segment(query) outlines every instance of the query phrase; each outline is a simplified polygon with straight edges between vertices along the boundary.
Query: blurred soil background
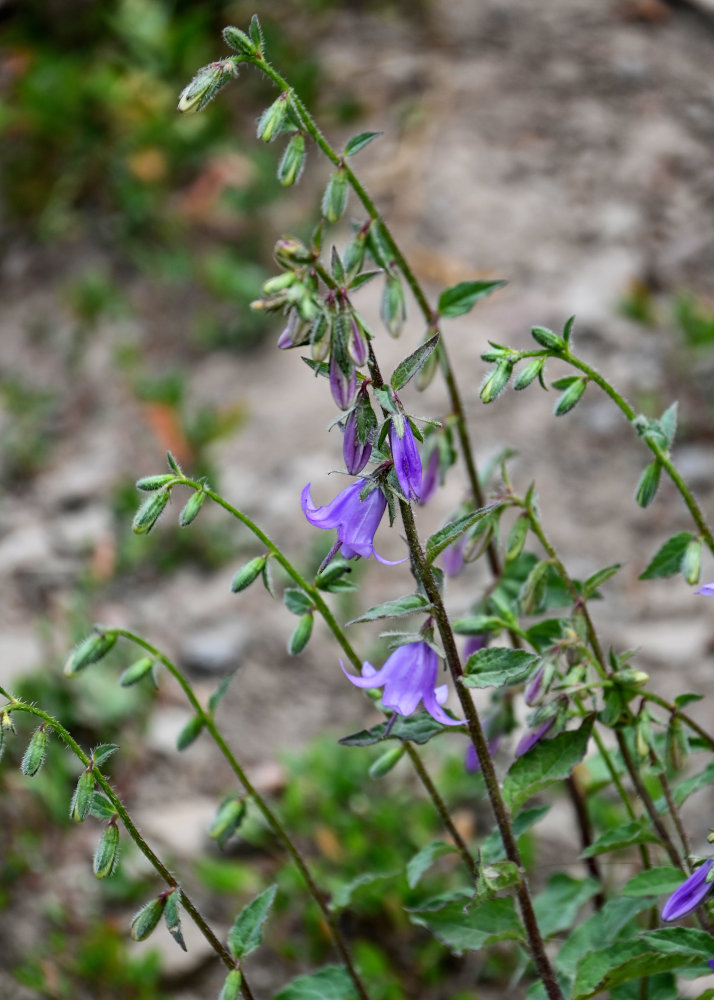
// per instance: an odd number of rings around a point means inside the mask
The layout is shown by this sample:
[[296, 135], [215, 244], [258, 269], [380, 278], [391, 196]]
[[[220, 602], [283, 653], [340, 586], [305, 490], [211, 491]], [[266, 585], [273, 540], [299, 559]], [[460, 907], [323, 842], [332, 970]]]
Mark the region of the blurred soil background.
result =
[[[271, 246], [282, 233], [310, 234], [329, 170], [313, 148], [300, 187], [284, 192], [274, 178], [280, 145], [258, 146], [254, 122], [274, 94], [248, 70], [199, 116], [176, 115], [177, 94], [198, 67], [226, 53], [219, 29], [230, 22], [245, 28], [255, 7], [249, 2], [171, 0], [6, 0], [0, 4], [0, 465], [4, 489], [0, 514], [0, 681], [58, 715], [84, 744], [118, 742], [112, 777], [142, 829], [186, 881], [220, 931], [271, 877], [302, 901], [297, 882], [256, 820], [240, 843], [222, 854], [205, 832], [232, 779], [205, 737], [179, 756], [174, 739], [190, 714], [177, 689], [162, 676], [159, 691], [117, 687], [118, 670], [136, 658], [126, 645], [72, 682], [61, 675], [66, 652], [95, 623], [132, 628], [177, 660], [206, 698], [225, 675], [240, 667], [219, 714], [230, 742], [264, 791], [276, 795], [325, 880], [352, 863], [357, 876], [376, 842], [387, 857], [407, 827], [363, 787], [364, 759], [334, 742], [371, 719], [367, 705], [342, 679], [334, 646], [320, 626], [303, 656], [290, 660], [285, 646], [295, 620], [258, 585], [239, 596], [230, 593], [232, 573], [260, 550], [241, 526], [206, 506], [190, 529], [178, 529], [176, 500], [149, 537], [131, 534], [138, 476], [164, 471], [166, 449], [252, 517], [306, 570], [315, 570], [326, 540], [303, 522], [298, 493], [309, 480], [319, 503], [340, 489], [341, 444], [328, 389], [291, 353], [274, 350], [281, 324], [248, 309], [272, 272]], [[678, 577], [642, 585], [637, 578], [668, 535], [692, 528], [682, 503], [668, 483], [644, 513], [632, 499], [648, 454], [607, 399], [592, 387], [571, 415], [553, 418], [554, 392], [507, 393], [487, 408], [478, 399], [488, 339], [525, 348], [534, 323], [558, 329], [575, 313], [575, 346], [650, 417], [680, 400], [676, 459], [710, 515], [714, 506], [714, 73], [714, 13], [709, 4], [639, 0], [485, 0], [355, 1], [271, 0], [259, 7], [270, 60], [292, 81], [336, 144], [361, 130], [384, 130], [354, 164], [434, 299], [443, 287], [466, 278], [507, 278], [507, 287], [444, 330], [465, 397], [480, 463], [511, 445], [514, 488], [537, 481], [545, 525], [573, 574], [581, 577], [616, 561], [626, 563], [595, 610], [606, 645], [640, 648], [636, 660], [662, 694], [712, 694], [712, 608]], [[121, 875], [100, 886], [91, 874], [91, 855], [102, 828], [93, 820], [71, 828], [66, 814], [77, 767], [54, 745], [41, 775], [25, 780], [14, 767], [30, 731], [23, 723], [1, 771], [0, 997], [193, 998], [218, 994], [221, 971], [191, 927], [185, 956], [161, 929], [147, 945], [127, 944], [128, 919], [157, 886], [133, 852], [126, 850]], [[382, 888], [361, 899], [352, 923], [359, 959], [383, 980], [383, 998], [446, 996], [472, 996], [475, 973], [498, 985], [505, 970], [472, 955], [441, 968], [438, 947], [424, 935], [417, 962], [407, 957], [416, 932], [398, 915], [385, 927]], [[303, 902], [281, 905], [266, 953], [249, 964], [253, 988], [266, 997], [292, 975], [332, 959], [316, 914]], [[359, 308], [373, 323], [383, 370], [413, 349], [424, 331], [415, 306], [400, 342], [390, 341], [379, 325], [379, 281], [360, 291]], [[460, 750], [443, 763], [467, 832], [487, 832], [490, 822], [461, 772]], [[370, 583], [370, 605], [410, 589], [406, 570], [360, 565], [355, 574]], [[434, 530], [462, 498], [458, 469], [437, 499], [417, 514], [424, 533]], [[564, 805], [535, 857], [578, 856]], [[460, 614], [479, 596], [486, 578], [479, 564], [449, 585], [449, 605]], [[445, 415], [445, 396], [435, 383], [425, 395], [403, 394], [414, 414]], [[410, 835], [440, 836], [428, 807], [419, 806]], [[394, 559], [403, 552], [398, 533], [381, 529], [379, 551]], [[407, 976], [406, 995], [389, 979], [388, 960]], [[338, 607], [346, 618], [365, 607], [360, 593]], [[378, 633], [366, 630], [355, 639], [366, 656]], [[689, 832], [697, 844], [707, 835], [696, 817]], [[708, 701], [691, 708], [700, 720], [711, 716]], [[328, 237], [346, 240], [348, 225]], [[362, 220], [354, 199], [347, 215]]]

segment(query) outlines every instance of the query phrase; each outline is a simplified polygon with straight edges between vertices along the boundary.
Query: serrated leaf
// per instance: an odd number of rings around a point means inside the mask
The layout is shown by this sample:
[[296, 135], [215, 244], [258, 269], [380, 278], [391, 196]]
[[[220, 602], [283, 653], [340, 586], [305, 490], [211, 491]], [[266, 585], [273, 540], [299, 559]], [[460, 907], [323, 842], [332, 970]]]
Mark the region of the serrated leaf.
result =
[[591, 715], [585, 718], [578, 730], [562, 733], [552, 739], [538, 743], [532, 750], [515, 761], [505, 776], [503, 787], [503, 794], [507, 806], [512, 812], [518, 809], [535, 794], [555, 782], [567, 778], [575, 765], [581, 761], [586, 751], [595, 716]]
[[621, 895], [629, 897], [656, 896], [673, 893], [683, 882], [683, 873], [681, 869], [670, 866], [661, 866], [639, 872], [624, 885], [620, 891]]
[[312, 974], [296, 977], [276, 994], [273, 1000], [355, 1000], [356, 995], [353, 983], [345, 967], [341, 966], [328, 966]]
[[345, 157], [353, 156], [361, 150], [373, 140], [384, 133], [380, 131], [366, 131], [355, 135], [349, 139], [345, 147], [343, 155]]
[[[435, 736], [447, 731], [451, 727], [444, 726], [426, 712], [406, 717], [398, 715], [396, 721], [392, 724], [386, 737], [388, 739], [396, 739], [406, 742], [411, 742], [421, 745], [426, 743]], [[373, 745], [384, 740], [388, 722], [383, 722], [368, 730], [364, 730], [344, 737], [338, 740], [341, 745], [350, 746], [366, 746]]]
[[610, 851], [645, 843], [658, 843], [659, 839], [652, 831], [650, 823], [646, 821], [635, 820], [606, 831], [595, 839], [582, 853], [581, 857], [593, 857]]
[[218, 706], [225, 695], [232, 681], [236, 675], [237, 668], [224, 678], [216, 690], [210, 696], [208, 702], [208, 709], [211, 714], [214, 714]]
[[399, 873], [396, 870], [391, 872], [377, 873], [365, 872], [356, 877], [349, 882], [339, 886], [333, 891], [329, 906], [330, 910], [334, 912], [339, 912], [349, 906], [355, 893], [364, 886], [372, 884], [377, 881], [389, 879], [396, 877]]
[[422, 849], [409, 860], [406, 870], [406, 877], [409, 888], [414, 889], [419, 882], [422, 876], [434, 862], [438, 858], [449, 853], [455, 853], [456, 849], [453, 845], [442, 841], [433, 841]]
[[467, 688], [499, 687], [524, 679], [533, 664], [539, 658], [536, 654], [521, 650], [497, 647], [482, 649], [470, 656], [465, 666], [462, 682]]
[[460, 955], [466, 950], [478, 950], [504, 940], [522, 941], [525, 936], [512, 897], [488, 899], [465, 911], [463, 900], [449, 904], [434, 912], [425, 913], [421, 911], [408, 913], [412, 922], [429, 930], [455, 955]]
[[477, 301], [485, 297], [506, 284], [506, 280], [484, 281], [474, 281], [463, 281], [443, 291], [439, 297], [438, 306], [438, 313], [445, 318], [454, 318], [469, 312]]
[[570, 930], [574, 925], [578, 911], [584, 904], [599, 892], [601, 887], [597, 881], [591, 878], [581, 879], [574, 878], [566, 873], [560, 872], [550, 877], [545, 889], [535, 897], [533, 904], [541, 933], [545, 939], [563, 930]]
[[262, 928], [272, 906], [277, 890], [277, 885], [272, 885], [248, 904], [237, 916], [228, 936], [228, 947], [235, 958], [239, 959], [257, 949], [262, 941]]
[[432, 609], [432, 605], [422, 596], [418, 594], [411, 594], [373, 607], [362, 615], [348, 622], [349, 625], [391, 617], [398, 617], [418, 611], [427, 611]]
[[442, 551], [459, 538], [476, 523], [501, 506], [500, 504], [490, 504], [462, 516], [449, 523], [430, 536], [426, 544], [426, 552], [427, 560], [430, 564]]
[[667, 540], [658, 551], [643, 573], [639, 575], [639, 580], [653, 579], [671, 576], [679, 571], [682, 558], [687, 546], [694, 536], [689, 532], [680, 532]]
[[438, 332], [421, 344], [409, 355], [398, 364], [391, 377], [391, 386], [396, 391], [400, 390], [415, 376], [420, 372], [427, 360], [438, 344], [440, 336]]

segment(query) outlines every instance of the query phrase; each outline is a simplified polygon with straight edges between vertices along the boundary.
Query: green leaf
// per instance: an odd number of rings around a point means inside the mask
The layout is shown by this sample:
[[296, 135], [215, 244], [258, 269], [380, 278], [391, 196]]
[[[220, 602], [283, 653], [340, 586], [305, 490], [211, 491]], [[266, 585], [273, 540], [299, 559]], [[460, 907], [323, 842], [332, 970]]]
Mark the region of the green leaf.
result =
[[689, 543], [694, 536], [689, 532], [681, 532], [668, 539], [658, 551], [643, 573], [639, 575], [639, 580], [653, 579], [671, 576], [679, 571], [682, 558]]
[[469, 312], [478, 300], [487, 296], [497, 289], [505, 285], [506, 281], [502, 280], [488, 281], [474, 281], [464, 281], [452, 286], [441, 293], [438, 303], [438, 313], [445, 318], [454, 318]]
[[603, 908], [589, 917], [572, 932], [563, 945], [557, 957], [556, 966], [560, 972], [570, 977], [574, 976], [577, 964], [586, 953], [606, 946], [617, 940], [631, 939], [638, 930], [633, 918], [642, 911], [651, 907], [651, 900], [647, 898], [626, 898], [617, 896], [607, 902]]
[[596, 592], [599, 587], [616, 574], [623, 564], [621, 563], [616, 563], [598, 571], [586, 579], [583, 585], [583, 596], [586, 600]]
[[165, 922], [170, 934], [179, 945], [183, 951], [187, 951], [181, 928], [179, 911], [180, 891], [176, 889], [167, 895], [164, 911]]
[[555, 782], [567, 778], [575, 765], [581, 761], [586, 751], [594, 720], [594, 715], [587, 716], [577, 731], [560, 733], [554, 739], [541, 742], [528, 753], [516, 760], [507, 773], [503, 785], [503, 794], [508, 808], [513, 812], [519, 808], [534, 795]]
[[677, 785], [673, 793], [674, 802], [679, 807], [693, 794], [701, 789], [714, 783], [714, 761], [706, 766], [704, 770], [688, 778]]
[[673, 893], [682, 883], [683, 875], [681, 869], [670, 866], [661, 866], [640, 872], [628, 881], [620, 891], [621, 895], [631, 897], [656, 896]]
[[442, 551], [459, 538], [471, 527], [487, 515], [502, 505], [496, 504], [490, 504], [462, 516], [442, 527], [427, 540], [426, 547], [427, 562], [431, 563]]
[[[550, 810], [550, 805], [542, 805], [521, 811], [512, 821], [514, 837], [518, 838], [528, 831], [532, 826]], [[499, 829], [495, 827], [485, 839], [481, 847], [481, 856], [483, 864], [491, 864], [506, 857]]]
[[411, 594], [373, 607], [362, 615], [348, 622], [349, 625], [391, 617], [398, 617], [418, 611], [427, 611], [432, 609], [432, 605], [422, 596], [418, 594]]
[[204, 726], [204, 719], [200, 716], [194, 714], [188, 721], [177, 736], [176, 746], [179, 751], [187, 749], [199, 736]]
[[465, 911], [463, 900], [449, 904], [434, 912], [417, 911], [409, 914], [412, 922], [429, 930], [455, 955], [460, 955], [465, 950], [478, 950], [504, 940], [523, 940], [525, 936], [511, 897], [488, 900]]
[[409, 888], [415, 889], [425, 871], [433, 864], [436, 859], [448, 853], [455, 853], [456, 849], [453, 845], [442, 841], [433, 841], [422, 849], [409, 860], [406, 870], [406, 877]]
[[273, 1000], [355, 1000], [357, 995], [351, 979], [345, 966], [326, 966], [313, 974], [296, 977], [276, 994]]
[[300, 616], [312, 610], [314, 606], [312, 600], [300, 588], [287, 588], [283, 595], [285, 605], [291, 613]]
[[100, 766], [113, 754], [120, 749], [118, 745], [112, 744], [103, 744], [94, 748], [91, 755], [94, 763], [96, 766]]
[[210, 696], [208, 702], [208, 709], [211, 714], [214, 714], [218, 706], [225, 695], [230, 684], [236, 675], [237, 668], [229, 674], [223, 679], [218, 687]]
[[239, 959], [257, 949], [262, 941], [262, 928], [272, 906], [277, 890], [277, 885], [272, 885], [248, 904], [237, 916], [228, 936], [228, 946], [234, 957]]
[[508, 623], [497, 617], [486, 615], [475, 615], [465, 618], [456, 619], [452, 622], [452, 626], [455, 633], [463, 635], [475, 635], [487, 632], [498, 633], [503, 629], [508, 627]]
[[704, 695], [692, 693], [684, 693], [677, 696], [674, 700], [674, 705], [678, 708], [683, 708], [688, 704], [703, 700]]
[[91, 815], [99, 819], [110, 819], [117, 814], [114, 806], [108, 798], [102, 792], [94, 791], [90, 811]]
[[666, 438], [668, 447], [671, 447], [675, 438], [677, 426], [677, 415], [678, 403], [674, 402], [662, 415], [659, 421]]
[[[412, 742], [422, 745], [426, 743], [435, 736], [450, 729], [437, 721], [425, 712], [407, 717], [398, 715], [388, 734], [387, 739], [398, 739], [404, 742]], [[339, 739], [339, 744], [347, 746], [367, 746], [376, 744], [384, 739], [388, 723], [384, 721], [368, 730], [364, 730]]]
[[534, 900], [534, 908], [542, 936], [547, 938], [561, 931], [569, 930], [573, 927], [579, 908], [599, 892], [601, 885], [593, 878], [577, 879], [565, 873], [560, 872], [553, 875], [548, 881], [547, 887]]
[[499, 687], [524, 679], [533, 664], [539, 658], [536, 654], [521, 650], [497, 647], [479, 650], [470, 657], [465, 666], [465, 672], [462, 682], [465, 686], [472, 688]]
[[390, 872], [376, 873], [365, 872], [348, 882], [339, 886], [333, 891], [329, 906], [330, 910], [334, 912], [339, 912], [349, 906], [355, 893], [362, 887], [378, 881], [394, 878], [400, 873], [396, 871]]
[[381, 131], [366, 131], [357, 134], [348, 140], [344, 150], [343, 156], [348, 157], [356, 154], [377, 137], [383, 134]]
[[649, 821], [635, 820], [618, 826], [605, 832], [596, 838], [582, 853], [581, 857], [593, 857], [610, 851], [645, 843], [658, 843], [659, 839], [652, 831]]
[[420, 345], [409, 355], [398, 364], [391, 377], [391, 386], [396, 391], [400, 390], [415, 376], [419, 373], [433, 351], [437, 347], [440, 334], [436, 333]]

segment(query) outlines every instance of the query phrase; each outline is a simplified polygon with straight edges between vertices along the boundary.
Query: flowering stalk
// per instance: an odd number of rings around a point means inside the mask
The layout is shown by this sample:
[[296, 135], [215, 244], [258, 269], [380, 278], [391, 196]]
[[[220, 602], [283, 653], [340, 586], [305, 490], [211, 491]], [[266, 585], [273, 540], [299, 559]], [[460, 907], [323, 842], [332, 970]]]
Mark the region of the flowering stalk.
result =
[[[9, 699], [9, 704], [2, 707], [4, 712], [22, 711], [42, 719], [75, 755], [86, 769], [91, 767], [92, 776], [111, 803], [130, 837], [155, 870], [170, 888], [180, 890], [182, 906], [191, 917], [214, 951], [230, 971], [237, 968], [239, 964], [217, 937], [196, 906], [174, 876], [155, 853], [143, 837], [133, 822], [126, 808], [108, 780], [91, 760], [72, 736], [55, 718], [35, 706], [23, 702], [0, 689], [0, 693]], [[252, 1000], [253, 995], [241, 968], [243, 990], [247, 1000]]]

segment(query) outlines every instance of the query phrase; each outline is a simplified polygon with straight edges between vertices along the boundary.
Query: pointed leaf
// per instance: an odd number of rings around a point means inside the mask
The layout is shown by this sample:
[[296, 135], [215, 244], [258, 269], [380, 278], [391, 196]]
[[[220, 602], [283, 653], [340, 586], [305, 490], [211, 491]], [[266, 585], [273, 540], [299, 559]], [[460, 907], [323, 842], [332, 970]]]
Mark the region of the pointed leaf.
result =
[[[422, 745], [441, 733], [449, 731], [450, 727], [444, 726], [426, 712], [407, 717], [398, 716], [388, 733], [386, 738], [400, 740], [404, 742], [412, 742]], [[384, 739], [388, 723], [384, 721], [368, 730], [364, 730], [344, 737], [338, 740], [341, 745], [350, 746], [363, 746], [374, 745]]]
[[485, 281], [473, 281], [460, 282], [441, 293], [438, 303], [438, 311], [441, 316], [447, 318], [453, 318], [464, 314], [470, 311], [478, 300], [485, 297], [506, 284], [505, 280]]
[[610, 851], [645, 843], [659, 843], [659, 838], [654, 834], [648, 821], [635, 820], [606, 831], [595, 839], [582, 853], [582, 857], [593, 857]]
[[397, 871], [380, 873], [364, 872], [350, 881], [339, 886], [333, 892], [329, 907], [332, 912], [338, 912], [349, 906], [353, 896], [361, 887], [372, 884], [377, 881], [394, 878], [399, 874]]
[[391, 377], [391, 386], [396, 392], [402, 388], [416, 375], [420, 372], [427, 360], [438, 344], [440, 334], [436, 333], [420, 345], [409, 355], [398, 364]]
[[423, 597], [418, 594], [411, 594], [373, 607], [362, 615], [348, 622], [349, 625], [391, 617], [398, 617], [418, 611], [428, 611], [432, 609], [432, 605]]
[[429, 930], [456, 955], [462, 954], [464, 950], [477, 950], [504, 940], [523, 940], [525, 936], [511, 897], [488, 900], [465, 911], [464, 900], [448, 904], [435, 912], [412, 911], [409, 915], [412, 922]]
[[545, 939], [564, 930], [569, 930], [575, 925], [575, 919], [580, 908], [600, 891], [600, 884], [593, 878], [577, 879], [563, 872], [559, 872], [550, 877], [546, 888], [534, 898], [534, 907], [541, 933]]
[[120, 749], [118, 745], [112, 744], [102, 744], [93, 749], [91, 756], [95, 765], [100, 766], [113, 754]]
[[670, 866], [661, 866], [640, 872], [628, 881], [620, 891], [623, 896], [632, 897], [670, 895], [682, 884], [683, 876], [681, 869]]
[[659, 578], [671, 576], [678, 572], [687, 546], [694, 536], [689, 532], [684, 531], [677, 534], [668, 539], [658, 551], [643, 573], [639, 575], [640, 580]]
[[272, 885], [258, 896], [241, 911], [236, 918], [228, 936], [228, 946], [234, 957], [239, 959], [255, 950], [262, 943], [262, 928], [272, 906], [277, 890], [277, 885]]
[[276, 994], [273, 1000], [355, 1000], [355, 990], [351, 979], [345, 967], [333, 965], [323, 968], [312, 974], [296, 977]]
[[475, 524], [489, 514], [498, 509], [502, 505], [496, 504], [491, 504], [468, 513], [449, 523], [440, 529], [427, 540], [426, 547], [427, 560], [430, 564], [442, 551], [459, 538]]
[[583, 585], [583, 596], [586, 600], [596, 592], [599, 587], [617, 573], [618, 570], [622, 567], [623, 563], [616, 563], [598, 571], [586, 579]]
[[442, 841], [433, 841], [422, 849], [409, 860], [406, 870], [406, 877], [409, 888], [415, 889], [425, 871], [433, 864], [436, 859], [448, 853], [455, 853], [456, 849], [453, 845]]
[[578, 730], [561, 733], [553, 739], [541, 742], [530, 751], [515, 761], [506, 775], [503, 785], [503, 795], [509, 809], [514, 812], [535, 794], [557, 781], [567, 778], [575, 765], [581, 761], [586, 751], [594, 720], [594, 715], [586, 717]]
[[499, 687], [524, 679], [531, 667], [538, 658], [536, 654], [521, 650], [495, 647], [479, 650], [470, 657], [465, 665], [462, 683], [466, 686], [472, 688]]
[[210, 696], [208, 702], [208, 709], [211, 714], [214, 714], [218, 706], [225, 695], [232, 681], [236, 675], [237, 669], [226, 676], [215, 691]]
[[374, 139], [383, 134], [381, 131], [365, 131], [354, 136], [348, 140], [344, 150], [344, 157], [348, 157], [356, 154]]

